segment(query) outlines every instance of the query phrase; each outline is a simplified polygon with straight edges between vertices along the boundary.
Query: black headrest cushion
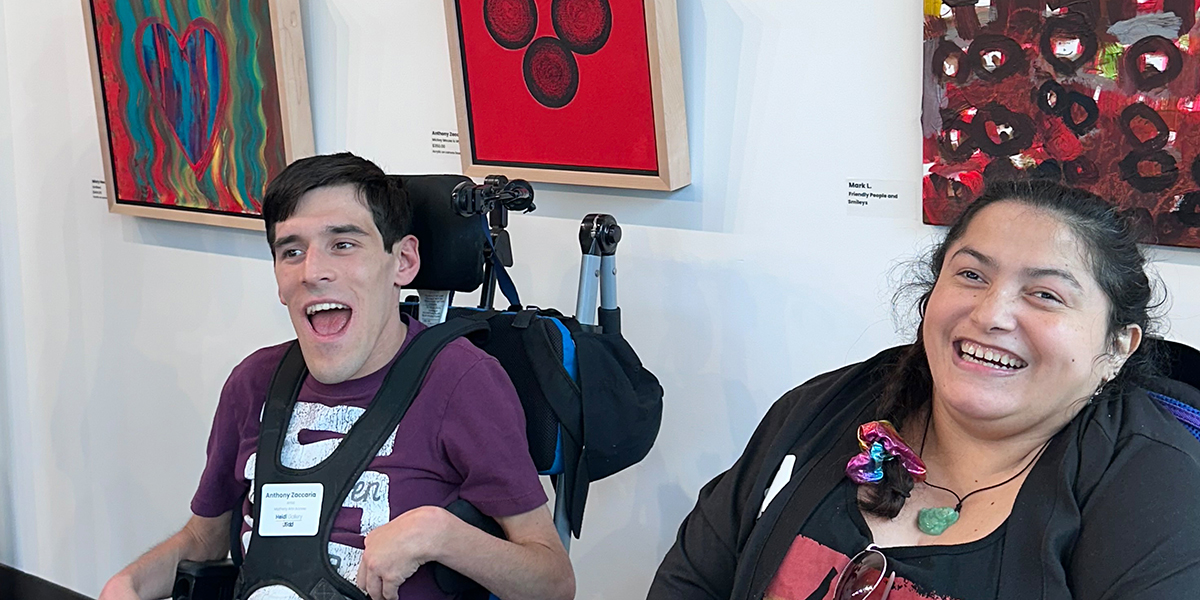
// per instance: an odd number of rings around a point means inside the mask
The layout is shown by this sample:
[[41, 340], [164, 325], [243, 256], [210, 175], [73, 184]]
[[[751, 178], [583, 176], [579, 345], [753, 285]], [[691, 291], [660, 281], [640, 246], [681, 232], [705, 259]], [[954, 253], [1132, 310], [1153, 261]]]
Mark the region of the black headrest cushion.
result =
[[459, 183], [472, 180], [462, 175], [423, 175], [409, 176], [391, 175], [400, 181], [407, 194], [413, 213], [412, 232], [418, 240], [421, 265], [417, 276], [407, 288], [467, 292], [476, 290], [483, 281], [484, 250], [486, 242], [481, 216], [463, 217], [456, 213], [452, 205], [452, 192]]

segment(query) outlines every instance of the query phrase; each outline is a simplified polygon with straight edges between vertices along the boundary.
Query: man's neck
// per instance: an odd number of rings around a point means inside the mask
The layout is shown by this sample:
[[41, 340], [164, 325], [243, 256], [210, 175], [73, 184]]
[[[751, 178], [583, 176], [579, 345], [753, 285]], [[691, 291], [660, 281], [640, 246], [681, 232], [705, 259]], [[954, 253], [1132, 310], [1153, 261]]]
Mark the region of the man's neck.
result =
[[394, 319], [390, 319], [377, 339], [375, 348], [367, 360], [355, 375], [348, 379], [351, 380], [365, 377], [378, 371], [388, 364], [399, 352], [407, 335], [408, 327], [397, 313]]

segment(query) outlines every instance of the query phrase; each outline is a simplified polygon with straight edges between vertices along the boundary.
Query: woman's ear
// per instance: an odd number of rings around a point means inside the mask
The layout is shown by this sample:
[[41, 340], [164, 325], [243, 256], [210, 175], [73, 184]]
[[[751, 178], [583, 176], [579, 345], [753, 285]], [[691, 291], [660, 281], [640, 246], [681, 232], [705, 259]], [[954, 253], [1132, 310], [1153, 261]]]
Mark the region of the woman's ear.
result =
[[1113, 339], [1111, 359], [1112, 369], [1110, 380], [1115, 377], [1128, 359], [1141, 345], [1143, 332], [1138, 324], [1129, 324], [1120, 330]]

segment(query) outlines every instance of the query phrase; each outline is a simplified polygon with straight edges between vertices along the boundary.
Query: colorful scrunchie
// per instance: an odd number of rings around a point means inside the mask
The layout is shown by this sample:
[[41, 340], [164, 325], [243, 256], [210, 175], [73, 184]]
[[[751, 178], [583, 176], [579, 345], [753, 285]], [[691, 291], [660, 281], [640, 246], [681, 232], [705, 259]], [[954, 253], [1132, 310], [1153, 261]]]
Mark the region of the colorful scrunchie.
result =
[[858, 430], [858, 440], [862, 452], [851, 458], [846, 467], [846, 475], [858, 485], [879, 483], [883, 478], [883, 463], [889, 460], [899, 459], [902, 465], [917, 483], [924, 482], [926, 475], [926, 467], [921, 459], [902, 439], [889, 421], [883, 420], [861, 424]]

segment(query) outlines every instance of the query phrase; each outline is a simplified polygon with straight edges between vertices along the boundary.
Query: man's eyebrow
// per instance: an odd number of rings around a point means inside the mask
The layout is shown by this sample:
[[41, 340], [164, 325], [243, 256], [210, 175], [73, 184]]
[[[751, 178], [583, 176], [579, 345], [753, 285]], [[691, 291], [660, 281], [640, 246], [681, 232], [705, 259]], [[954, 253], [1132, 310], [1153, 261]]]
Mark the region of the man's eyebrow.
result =
[[298, 242], [300, 239], [299, 235], [291, 234], [293, 235], [288, 235], [281, 238], [277, 238], [274, 243], [273, 248], [275, 251], [280, 247]]
[[1052, 268], [1031, 268], [1026, 270], [1026, 275], [1032, 278], [1051, 277], [1060, 278], [1081, 292], [1083, 290], [1082, 286], [1076, 277], [1068, 271], [1062, 269]]
[[326, 231], [331, 234], [338, 235], [349, 234], [353, 234], [365, 236], [369, 236], [368, 232], [356, 225], [350, 224], [345, 224], [343, 225], [335, 225], [327, 227]]

